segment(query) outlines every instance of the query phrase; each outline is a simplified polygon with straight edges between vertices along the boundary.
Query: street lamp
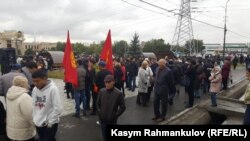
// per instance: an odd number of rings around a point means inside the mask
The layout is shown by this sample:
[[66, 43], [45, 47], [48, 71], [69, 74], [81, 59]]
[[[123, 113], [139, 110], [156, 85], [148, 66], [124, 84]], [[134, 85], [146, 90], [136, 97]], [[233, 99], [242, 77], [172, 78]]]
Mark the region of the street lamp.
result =
[[227, 14], [227, 5], [230, 0], [227, 0], [225, 10], [225, 15], [224, 28], [224, 34], [223, 47], [223, 61], [225, 58], [225, 48], [226, 36], [227, 28], [226, 28]]

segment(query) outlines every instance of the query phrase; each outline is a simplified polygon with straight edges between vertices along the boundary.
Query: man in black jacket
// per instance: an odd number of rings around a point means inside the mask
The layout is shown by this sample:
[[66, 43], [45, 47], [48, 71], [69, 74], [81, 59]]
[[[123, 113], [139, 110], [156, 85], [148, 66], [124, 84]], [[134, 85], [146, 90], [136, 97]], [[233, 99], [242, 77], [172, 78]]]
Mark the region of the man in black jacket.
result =
[[123, 95], [121, 91], [114, 87], [115, 81], [114, 82], [114, 77], [111, 75], [107, 75], [104, 80], [105, 84], [105, 88], [101, 89], [99, 92], [97, 102], [97, 108], [100, 124], [101, 124], [102, 134], [105, 141], [107, 140], [106, 135], [107, 125], [113, 125], [117, 124], [117, 120], [118, 118], [125, 110], [126, 109]]
[[96, 108], [97, 110], [96, 106], [97, 96], [99, 92], [102, 88], [105, 88], [105, 85], [104, 80], [105, 76], [111, 74], [111, 72], [110, 71], [106, 69], [106, 62], [102, 61], [100, 61], [98, 65], [100, 70], [96, 75], [95, 78], [95, 83], [97, 87], [97, 92], [92, 95], [93, 103], [93, 108], [92, 115], [95, 115], [96, 113]]
[[135, 59], [134, 57], [128, 67], [128, 72], [129, 86], [129, 91], [130, 89], [133, 93], [135, 91], [136, 85], [136, 77], [138, 74], [138, 66], [135, 61]]

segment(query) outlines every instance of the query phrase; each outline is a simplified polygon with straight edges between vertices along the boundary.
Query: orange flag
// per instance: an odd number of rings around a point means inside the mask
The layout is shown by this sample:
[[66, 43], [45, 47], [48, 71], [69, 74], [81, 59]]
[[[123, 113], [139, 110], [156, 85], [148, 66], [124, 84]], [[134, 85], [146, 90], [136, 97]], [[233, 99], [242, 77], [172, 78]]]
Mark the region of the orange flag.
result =
[[113, 72], [113, 63], [112, 52], [112, 48], [111, 35], [111, 31], [109, 30], [107, 37], [102, 50], [100, 57], [100, 59], [106, 62], [106, 66], [107, 70], [109, 70], [112, 74]]
[[78, 86], [78, 82], [77, 67], [75, 58], [72, 47], [71, 46], [69, 31], [68, 30], [67, 36], [67, 40], [64, 52], [63, 62], [63, 66], [65, 70], [64, 76], [64, 80], [65, 82], [69, 82], [73, 84], [76, 88]]

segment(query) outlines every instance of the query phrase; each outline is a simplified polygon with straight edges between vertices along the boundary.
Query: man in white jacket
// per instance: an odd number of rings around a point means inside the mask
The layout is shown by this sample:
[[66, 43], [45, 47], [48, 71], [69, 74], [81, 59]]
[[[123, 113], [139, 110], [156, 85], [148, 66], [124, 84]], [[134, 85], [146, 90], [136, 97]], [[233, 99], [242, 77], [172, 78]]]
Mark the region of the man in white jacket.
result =
[[33, 104], [33, 120], [35, 124], [37, 131], [41, 141], [56, 141], [55, 136], [57, 131], [59, 120], [60, 115], [62, 110], [62, 106], [59, 94], [59, 91], [55, 83], [47, 79], [47, 75], [45, 71], [43, 70], [38, 70], [32, 74], [32, 79], [35, 86], [35, 87], [32, 92]]

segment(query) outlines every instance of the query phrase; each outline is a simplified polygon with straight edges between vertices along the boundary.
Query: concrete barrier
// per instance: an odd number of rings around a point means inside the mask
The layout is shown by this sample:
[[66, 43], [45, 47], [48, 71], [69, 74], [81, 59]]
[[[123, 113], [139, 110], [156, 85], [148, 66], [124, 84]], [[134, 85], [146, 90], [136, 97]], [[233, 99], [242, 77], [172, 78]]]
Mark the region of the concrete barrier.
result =
[[220, 115], [220, 119], [217, 119], [221, 121], [221, 117], [225, 116], [225, 120], [220, 123], [223, 124], [241, 124], [243, 119], [244, 114], [245, 106], [244, 102], [239, 100], [240, 97], [244, 94], [246, 87], [249, 82], [249, 81], [244, 79], [233, 85], [227, 90], [219, 92], [218, 94], [217, 101], [218, 106], [216, 107], [212, 107], [210, 106], [211, 102], [210, 99], [205, 100], [200, 104], [195, 106], [191, 108], [186, 109], [178, 114], [163, 122], [159, 123], [161, 125], [175, 125], [179, 124], [184, 125], [204, 125], [208, 124], [213, 123], [212, 120], [217, 120], [215, 116], [213, 115]]

